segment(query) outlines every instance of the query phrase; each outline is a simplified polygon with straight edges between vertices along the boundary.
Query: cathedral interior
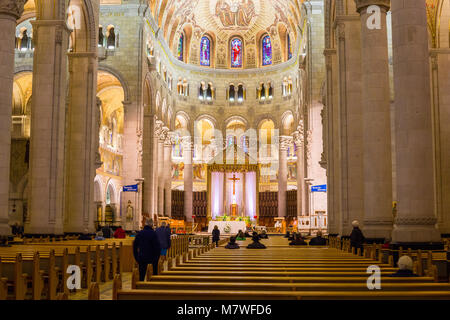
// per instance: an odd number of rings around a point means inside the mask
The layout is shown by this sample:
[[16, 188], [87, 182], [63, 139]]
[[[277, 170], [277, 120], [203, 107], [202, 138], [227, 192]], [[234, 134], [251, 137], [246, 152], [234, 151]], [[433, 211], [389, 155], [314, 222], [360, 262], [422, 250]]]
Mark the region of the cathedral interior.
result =
[[[0, 300], [7, 299], [248, 299], [450, 299], [449, 273], [450, 217], [450, 0], [0, 0], [0, 127], [4, 133], [0, 138]], [[158, 228], [158, 259], [148, 263], [136, 256], [137, 239], [154, 226]], [[69, 262], [81, 272], [72, 289], [66, 273]], [[383, 279], [383, 291], [376, 280], [371, 288], [367, 276], [372, 272]], [[167, 247], [162, 246], [166, 223], [170, 224]], [[397, 279], [393, 272], [418, 278]], [[236, 246], [234, 234], [243, 241]]]
[[[379, 241], [389, 239], [394, 243], [438, 246], [450, 231], [450, 107], [449, 86], [450, 0], [411, 0], [411, 7], [403, 6], [405, 1], [369, 0], [59, 0], [47, 2], [36, 0], [0, 1], [1, 51], [1, 105], [0, 124], [6, 134], [0, 140], [0, 234], [9, 236], [12, 224], [22, 226], [27, 235], [56, 235], [92, 232], [104, 224], [124, 226], [127, 231], [139, 230], [144, 218], [171, 217], [204, 232], [210, 221], [235, 216], [256, 225], [273, 228], [279, 218], [309, 234], [319, 231], [332, 235], [349, 236], [354, 219], [359, 221], [367, 238]], [[404, 15], [415, 16], [410, 22]]]

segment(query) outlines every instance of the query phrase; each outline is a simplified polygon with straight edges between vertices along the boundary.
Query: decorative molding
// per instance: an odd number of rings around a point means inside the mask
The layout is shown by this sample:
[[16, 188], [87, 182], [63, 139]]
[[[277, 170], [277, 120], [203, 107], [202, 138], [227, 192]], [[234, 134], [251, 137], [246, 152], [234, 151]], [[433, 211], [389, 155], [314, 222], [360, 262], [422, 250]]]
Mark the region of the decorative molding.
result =
[[28, 0], [0, 0], [0, 14], [3, 14], [12, 15], [16, 20], [20, 18], [23, 13], [24, 9], [24, 6], [27, 1]]
[[395, 224], [398, 225], [434, 225], [437, 223], [437, 219], [434, 217], [397, 217], [395, 220]]
[[280, 136], [279, 139], [279, 145], [280, 151], [287, 151], [292, 142], [292, 136]]
[[390, 0], [355, 0], [355, 3], [357, 8], [357, 12], [361, 14], [364, 11], [370, 6], [375, 5], [381, 8], [386, 10], [386, 12], [390, 10]]

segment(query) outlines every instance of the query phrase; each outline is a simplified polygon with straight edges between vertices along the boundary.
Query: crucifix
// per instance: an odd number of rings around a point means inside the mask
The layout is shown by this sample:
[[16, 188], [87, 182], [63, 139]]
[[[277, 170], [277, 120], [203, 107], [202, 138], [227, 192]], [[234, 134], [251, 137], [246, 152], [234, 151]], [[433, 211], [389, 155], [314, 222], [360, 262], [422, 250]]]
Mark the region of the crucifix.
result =
[[231, 206], [231, 214], [232, 216], [236, 216], [237, 214], [236, 194], [236, 181], [241, 180], [238, 178], [236, 178], [236, 174], [233, 174], [233, 178], [229, 178], [229, 180], [233, 181], [233, 202]]

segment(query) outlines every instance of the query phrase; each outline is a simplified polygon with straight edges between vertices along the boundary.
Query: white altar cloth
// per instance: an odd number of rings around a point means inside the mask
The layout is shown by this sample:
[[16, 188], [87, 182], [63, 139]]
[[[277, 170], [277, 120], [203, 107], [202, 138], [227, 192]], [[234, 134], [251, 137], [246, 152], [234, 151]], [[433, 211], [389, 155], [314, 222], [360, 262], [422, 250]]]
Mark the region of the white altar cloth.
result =
[[[244, 233], [246, 229], [246, 223], [243, 221], [210, 221], [209, 223], [208, 232], [211, 233], [214, 228], [215, 225], [217, 225], [220, 231], [221, 235], [233, 235], [237, 234], [239, 230], [242, 230]], [[228, 224], [231, 228], [231, 231], [228, 233], [225, 232], [224, 229]]]

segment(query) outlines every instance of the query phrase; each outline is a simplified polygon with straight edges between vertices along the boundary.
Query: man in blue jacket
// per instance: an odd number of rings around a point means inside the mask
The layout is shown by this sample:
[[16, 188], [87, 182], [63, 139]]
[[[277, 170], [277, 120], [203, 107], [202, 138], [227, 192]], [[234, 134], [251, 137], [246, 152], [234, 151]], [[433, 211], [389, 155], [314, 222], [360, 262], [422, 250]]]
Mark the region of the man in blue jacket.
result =
[[147, 269], [148, 264], [152, 264], [153, 268], [153, 275], [157, 275], [158, 269], [158, 263], [161, 251], [161, 247], [156, 233], [153, 229], [153, 220], [146, 220], [146, 225], [143, 230], [139, 232], [135, 239], [133, 243], [133, 251], [135, 260], [139, 263], [139, 275], [140, 281], [144, 281]]
[[165, 258], [167, 254], [167, 250], [170, 248], [171, 244], [171, 238], [170, 229], [167, 228], [165, 222], [162, 222], [160, 227], [156, 229], [156, 233], [161, 247], [161, 255], [164, 259]]

